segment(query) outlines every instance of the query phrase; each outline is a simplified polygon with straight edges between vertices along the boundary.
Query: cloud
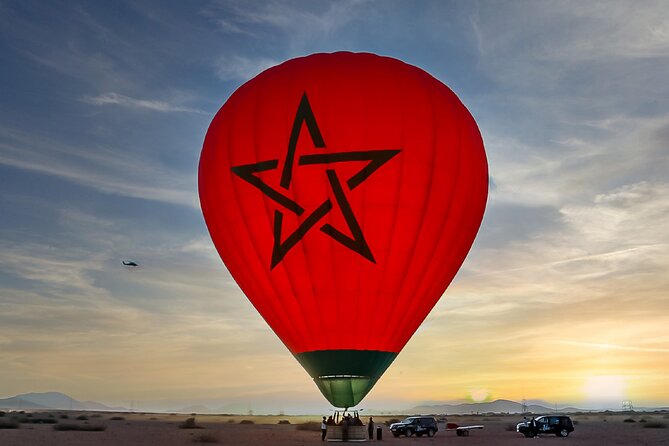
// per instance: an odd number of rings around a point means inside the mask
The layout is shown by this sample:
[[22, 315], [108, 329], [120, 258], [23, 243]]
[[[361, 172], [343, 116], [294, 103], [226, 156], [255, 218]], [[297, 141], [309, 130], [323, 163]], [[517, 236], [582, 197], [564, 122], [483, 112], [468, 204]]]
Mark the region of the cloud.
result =
[[618, 345], [614, 344], [594, 343], [584, 342], [580, 341], [566, 340], [559, 340], [558, 343], [580, 347], [590, 348], [604, 350], [619, 350], [637, 352], [664, 353], [669, 353], [669, 348], [651, 348], [632, 346]]
[[216, 73], [219, 79], [226, 81], [233, 80], [241, 80], [245, 81], [249, 80], [268, 68], [276, 65], [280, 62], [267, 58], [253, 58], [241, 56], [226, 56], [218, 59], [216, 63]]
[[3, 128], [0, 138], [0, 164], [50, 175], [69, 180], [100, 191], [130, 197], [182, 205], [194, 208], [199, 208], [196, 192], [195, 178], [167, 168], [156, 162], [149, 162], [131, 154], [125, 154], [117, 150], [103, 149], [90, 149], [66, 146], [55, 141], [46, 141], [37, 136], [29, 135], [11, 128]]
[[99, 106], [110, 105], [118, 105], [123, 107], [145, 109], [161, 112], [182, 112], [202, 114], [207, 115], [211, 115], [211, 113], [202, 110], [176, 105], [163, 101], [141, 99], [137, 99], [111, 92], [95, 96], [83, 96], [82, 101], [90, 104]]
[[331, 48], [341, 49], [344, 41], [349, 40], [349, 35], [338, 32], [354, 22], [362, 22], [363, 17], [369, 18], [372, 11], [368, 7], [370, 2], [362, 0], [346, 0], [330, 3], [299, 3], [279, 1], [263, 2], [212, 2], [202, 12], [210, 17], [223, 33], [259, 40], [268, 39], [275, 43], [280, 43], [287, 57], [293, 57], [318, 48], [322, 51]]

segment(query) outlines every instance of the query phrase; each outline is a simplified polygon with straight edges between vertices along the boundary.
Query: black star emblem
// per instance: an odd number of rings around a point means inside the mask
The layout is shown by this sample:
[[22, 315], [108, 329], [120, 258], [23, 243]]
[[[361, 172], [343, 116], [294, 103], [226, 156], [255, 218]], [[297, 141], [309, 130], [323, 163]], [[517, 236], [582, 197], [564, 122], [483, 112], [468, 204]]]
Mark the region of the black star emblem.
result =
[[[322, 164], [332, 165], [338, 163], [357, 161], [369, 161], [363, 168], [342, 183], [334, 169], [327, 169], [326, 174], [335, 200], [327, 199], [307, 216], [295, 230], [285, 240], [281, 240], [284, 211], [275, 210], [273, 231], [274, 241], [271, 263], [272, 270], [296, 244], [336, 206], [340, 209], [352, 237], [348, 236], [328, 223], [320, 224], [320, 231], [372, 262], [376, 262], [348, 200], [345, 189], [352, 191], [383, 165], [400, 152], [400, 150], [369, 150], [365, 151], [344, 152], [302, 155], [297, 161], [297, 166], [304, 166]], [[269, 185], [255, 174], [279, 168], [279, 160], [275, 159], [231, 167], [232, 172], [258, 189], [284, 209], [299, 216], [305, 214], [305, 209], [295, 201], [284, 194], [282, 190], [289, 190], [295, 165], [295, 152], [302, 124], [306, 125], [315, 148], [327, 148], [305, 92], [302, 97], [296, 113], [280, 178], [279, 189]]]

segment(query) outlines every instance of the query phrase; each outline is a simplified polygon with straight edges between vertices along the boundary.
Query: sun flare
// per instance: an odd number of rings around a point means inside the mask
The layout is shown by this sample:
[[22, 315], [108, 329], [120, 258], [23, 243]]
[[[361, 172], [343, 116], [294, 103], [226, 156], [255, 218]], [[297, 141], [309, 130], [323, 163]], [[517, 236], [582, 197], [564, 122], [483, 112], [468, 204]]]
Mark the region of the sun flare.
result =
[[626, 384], [624, 378], [620, 376], [604, 375], [606, 376], [592, 376], [586, 379], [583, 390], [587, 399], [593, 401], [605, 401], [621, 400], [625, 399]]

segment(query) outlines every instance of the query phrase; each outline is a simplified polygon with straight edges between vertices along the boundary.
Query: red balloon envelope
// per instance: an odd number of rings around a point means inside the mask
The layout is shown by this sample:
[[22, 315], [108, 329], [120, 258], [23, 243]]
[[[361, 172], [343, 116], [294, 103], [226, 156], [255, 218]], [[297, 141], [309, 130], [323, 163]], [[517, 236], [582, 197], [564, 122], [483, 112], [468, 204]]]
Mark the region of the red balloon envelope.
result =
[[444, 292], [464, 260], [478, 231], [486, 203], [488, 183], [487, 163], [481, 137], [473, 117], [449, 88], [422, 70], [394, 59], [370, 54], [341, 52], [297, 58], [267, 70], [237, 89], [213, 119], [205, 139], [199, 167], [199, 187], [202, 210], [212, 238], [229, 271], [255, 307], [310, 375], [326, 398], [337, 408], [357, 405], [385, 371]]

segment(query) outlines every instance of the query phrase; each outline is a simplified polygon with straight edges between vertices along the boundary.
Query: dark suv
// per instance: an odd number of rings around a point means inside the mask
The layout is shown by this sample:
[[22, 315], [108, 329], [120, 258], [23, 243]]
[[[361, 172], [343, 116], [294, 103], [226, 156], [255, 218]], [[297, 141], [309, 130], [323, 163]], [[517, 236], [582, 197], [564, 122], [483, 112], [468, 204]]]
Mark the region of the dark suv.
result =
[[394, 423], [390, 425], [390, 430], [395, 437], [398, 437], [403, 434], [408, 437], [414, 434], [419, 437], [425, 434], [429, 437], [431, 437], [438, 431], [437, 422], [434, 417], [418, 416], [412, 416], [398, 423]]
[[527, 437], [533, 437], [539, 434], [554, 434], [561, 437], [567, 437], [574, 429], [572, 421], [568, 416], [558, 415], [552, 416], [541, 416], [519, 423], [516, 428], [517, 432], [521, 433]]

